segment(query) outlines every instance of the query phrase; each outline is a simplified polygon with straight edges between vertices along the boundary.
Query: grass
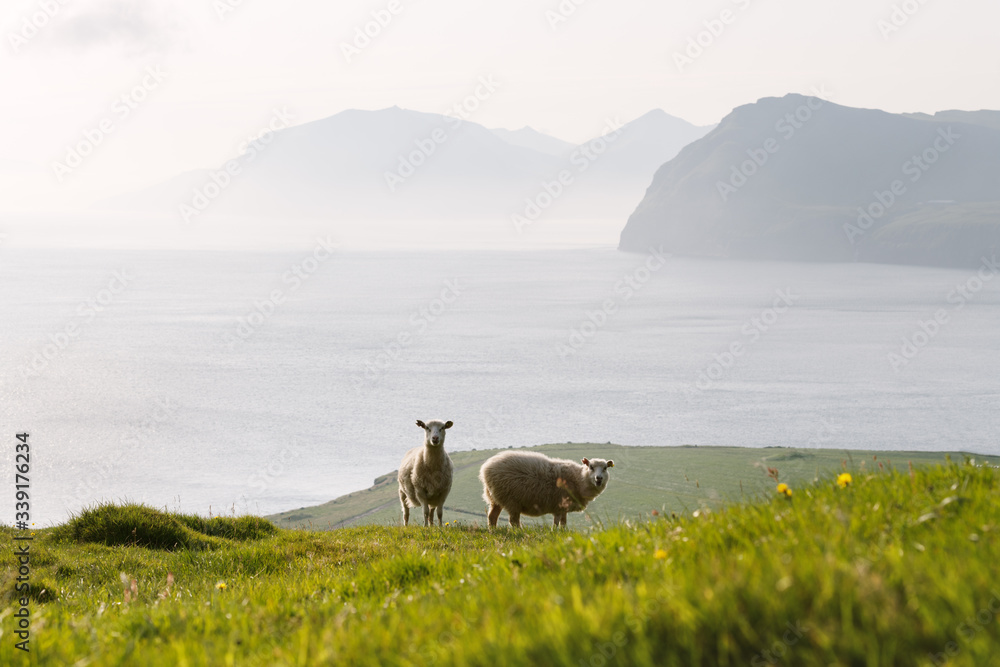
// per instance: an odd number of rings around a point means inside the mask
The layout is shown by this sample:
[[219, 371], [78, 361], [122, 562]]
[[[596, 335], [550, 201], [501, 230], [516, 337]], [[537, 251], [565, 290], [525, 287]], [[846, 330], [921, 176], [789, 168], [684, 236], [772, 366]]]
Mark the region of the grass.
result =
[[[702, 665], [871, 665], [994, 665], [1000, 652], [1000, 539], [1000, 469], [966, 462], [914, 470], [852, 468], [852, 484], [840, 489], [833, 470], [811, 485], [792, 485], [792, 497], [778, 496], [772, 482], [765, 498], [639, 522], [627, 520], [580, 530], [486, 530], [469, 524], [442, 528], [366, 526], [323, 532], [271, 529], [250, 517], [200, 520], [135, 506], [99, 505], [56, 528], [39, 531], [32, 545], [32, 644], [27, 656], [15, 650], [12, 629], [14, 571], [8, 557], [0, 584], [0, 664], [173, 665]], [[133, 578], [138, 599], [123, 602]], [[12, 540], [14, 530], [7, 528], [0, 539]]]
[[869, 254], [872, 261], [895, 261], [901, 259], [918, 263], [974, 268], [983, 267], [983, 257], [994, 259], [1000, 243], [1000, 202], [976, 202], [970, 203], [921, 206], [897, 216], [870, 234], [870, 244], [862, 249], [863, 254]]
[[[767, 466], [780, 468], [781, 481], [801, 486], [840, 468], [844, 462], [866, 467], [922, 465], [943, 463], [947, 454], [939, 452], [874, 452], [870, 451], [773, 447], [760, 449], [733, 447], [631, 447], [612, 444], [565, 443], [541, 445], [530, 449], [552, 456], [579, 460], [584, 457], [597, 457], [615, 460], [609, 489], [591, 504], [589, 515], [575, 513], [568, 516], [568, 525], [579, 528], [590, 526], [594, 517], [606, 523], [647, 518], [654, 509], [661, 513], [690, 512], [701, 507], [718, 508], [727, 503], [738, 502], [772, 490], [773, 486], [764, 472]], [[402, 519], [395, 471], [379, 477], [371, 488], [346, 495], [319, 506], [298, 509], [268, 517], [281, 527], [292, 528], [326, 529], [357, 525], [400, 525]], [[445, 521], [485, 522], [485, 508], [478, 471], [483, 461], [502, 450], [493, 450], [451, 452], [456, 470], [453, 487], [445, 508]], [[522, 516], [523, 524], [551, 525], [551, 516], [535, 519]], [[410, 519], [422, 524], [422, 513], [418, 510]], [[979, 457], [995, 464], [1000, 462], [1000, 457]]]
[[203, 549], [225, 545], [224, 539], [243, 541], [274, 535], [278, 531], [273, 523], [259, 517], [247, 516], [236, 518], [215, 517], [208, 519], [194, 515], [168, 514], [140, 505], [120, 506], [105, 504], [87, 511], [80, 517], [51, 531], [51, 537], [57, 541], [68, 540], [80, 543], [103, 544], [107, 546], [138, 546], [156, 549]]

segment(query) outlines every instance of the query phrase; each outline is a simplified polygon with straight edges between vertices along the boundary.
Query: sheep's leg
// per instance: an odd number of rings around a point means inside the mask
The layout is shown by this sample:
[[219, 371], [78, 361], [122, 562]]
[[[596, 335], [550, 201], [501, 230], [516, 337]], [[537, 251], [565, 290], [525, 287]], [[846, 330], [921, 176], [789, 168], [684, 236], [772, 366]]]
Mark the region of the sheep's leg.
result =
[[499, 504], [492, 504], [489, 510], [488, 515], [488, 520], [490, 528], [496, 527], [502, 508]]
[[563, 528], [564, 527], [566, 526], [567, 516], [567, 512], [566, 514], [565, 512], [561, 514], [560, 519], [560, 524]]
[[433, 511], [428, 503], [423, 504], [424, 520], [424, 525], [427, 526], [433, 525]]
[[404, 526], [407, 526], [409, 521], [410, 509], [407, 501], [405, 492], [400, 488], [399, 493], [403, 512]]
[[437, 508], [437, 512], [438, 522], [439, 526], [443, 526], [443, 506], [438, 506]]
[[520, 528], [520, 512], [510, 512], [508, 509], [509, 521], [510, 525], [516, 528]]
[[555, 513], [553, 523], [554, 527], [558, 527], [561, 525], [565, 525], [565, 520], [566, 514]]

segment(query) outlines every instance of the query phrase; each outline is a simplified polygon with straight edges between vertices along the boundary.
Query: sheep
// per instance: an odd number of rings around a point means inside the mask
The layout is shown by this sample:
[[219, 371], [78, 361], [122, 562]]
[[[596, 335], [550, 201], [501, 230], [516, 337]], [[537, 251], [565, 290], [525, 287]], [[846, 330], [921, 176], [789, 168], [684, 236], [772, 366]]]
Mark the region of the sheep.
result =
[[481, 467], [479, 477], [484, 487], [483, 499], [488, 503], [488, 518], [491, 529], [496, 526], [501, 510], [507, 510], [511, 527], [520, 527], [520, 515], [541, 516], [550, 513], [554, 515], [553, 526], [565, 526], [568, 512], [582, 510], [606, 488], [609, 477], [608, 469], [615, 466], [612, 460], [582, 458], [582, 465], [566, 459], [553, 459], [539, 453], [523, 451], [505, 451], [490, 458]]
[[426, 423], [417, 419], [416, 424], [425, 430], [424, 445], [408, 451], [403, 459], [398, 472], [399, 494], [403, 512], [404, 526], [409, 524], [410, 507], [423, 506], [424, 526], [433, 525], [433, 512], [436, 507], [439, 526], [442, 524], [443, 505], [452, 487], [453, 475], [453, 465], [449, 455], [444, 451], [445, 430], [454, 426], [452, 421], [443, 422], [438, 420], [433, 420]]

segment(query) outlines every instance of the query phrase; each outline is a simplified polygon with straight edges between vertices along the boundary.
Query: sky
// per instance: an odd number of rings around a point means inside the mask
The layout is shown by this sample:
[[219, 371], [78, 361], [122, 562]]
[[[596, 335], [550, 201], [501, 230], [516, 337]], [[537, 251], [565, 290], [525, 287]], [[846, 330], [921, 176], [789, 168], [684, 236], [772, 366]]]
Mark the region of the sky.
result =
[[[715, 123], [736, 106], [789, 92], [814, 93], [841, 104], [898, 112], [1000, 108], [1000, 54], [995, 33], [1000, 20], [1000, 3], [990, 0], [845, 0], [835, 3], [807, 3], [800, 0], [722, 0], [698, 3], [627, 0], [379, 0], [335, 3], [321, 0], [7, 0], [0, 11], [0, 123], [0, 212], [73, 211], [105, 197], [150, 185], [189, 169], [217, 166], [238, 153], [241, 144], [264, 128], [278, 109], [300, 123], [327, 117], [349, 108], [376, 109], [392, 106], [442, 113], [459, 104], [487, 79], [496, 89], [468, 118], [485, 126], [515, 129], [528, 125], [568, 141], [581, 142], [600, 133], [609, 118], [633, 119], [657, 107], [700, 126]], [[66, 159], [68, 148], [89, 138], [95, 147], [78, 169], [60, 175], [53, 165]]]

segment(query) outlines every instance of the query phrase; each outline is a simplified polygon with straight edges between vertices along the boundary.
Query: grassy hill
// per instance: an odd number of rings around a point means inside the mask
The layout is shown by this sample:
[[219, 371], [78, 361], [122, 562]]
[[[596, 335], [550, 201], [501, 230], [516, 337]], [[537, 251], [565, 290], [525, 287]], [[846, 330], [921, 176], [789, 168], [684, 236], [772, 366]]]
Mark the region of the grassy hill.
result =
[[[579, 527], [590, 525], [595, 520], [610, 524], [625, 519], [649, 518], [652, 510], [664, 513], [689, 511], [703, 507], [717, 508], [728, 502], [738, 501], [770, 493], [775, 484], [766, 475], [766, 467], [778, 468], [781, 481], [797, 485], [811, 481], [840, 467], [846, 461], [864, 467], [920, 465], [943, 462], [946, 454], [930, 452], [877, 452], [818, 449], [707, 447], [629, 447], [611, 444], [566, 443], [541, 445], [527, 449], [577, 461], [584, 457], [598, 457], [615, 460], [608, 489], [591, 504], [586, 514], [569, 514], [568, 525]], [[396, 475], [394, 471], [378, 478], [371, 488], [346, 495], [321, 505], [285, 512], [268, 517], [281, 527], [292, 528], [327, 529], [358, 525], [400, 525], [402, 520]], [[445, 508], [444, 521], [485, 525], [485, 507], [478, 472], [483, 461], [501, 450], [451, 452], [456, 470], [453, 487]], [[536, 519], [522, 517], [522, 522], [548, 526], [552, 519], [548, 516]], [[411, 522], [422, 524], [422, 513], [411, 514]], [[500, 521], [507, 521], [505, 512]]]
[[[466, 524], [442, 528], [367, 526], [325, 532], [287, 531], [256, 517], [202, 519], [133, 506], [98, 506], [55, 528], [38, 531], [31, 543], [30, 654], [15, 649], [17, 566], [8, 551], [0, 578], [0, 664], [75, 665], [632, 665], [990, 665], [1000, 656], [1000, 593], [996, 565], [1000, 560], [1000, 470], [970, 461], [910, 471], [855, 466], [850, 484], [838, 484], [835, 471], [821, 473], [816, 484], [793, 485], [791, 498], [772, 492], [755, 502], [578, 530], [486, 530]], [[7, 545], [24, 532], [0, 529]]]
[[981, 266], [983, 257], [993, 260], [1000, 254], [1000, 202], [988, 202], [969, 204], [928, 204], [901, 215], [872, 233], [872, 243], [862, 248], [860, 255], [862, 260], [892, 263], [911, 262], [925, 264], [941, 264], [951, 266]]

